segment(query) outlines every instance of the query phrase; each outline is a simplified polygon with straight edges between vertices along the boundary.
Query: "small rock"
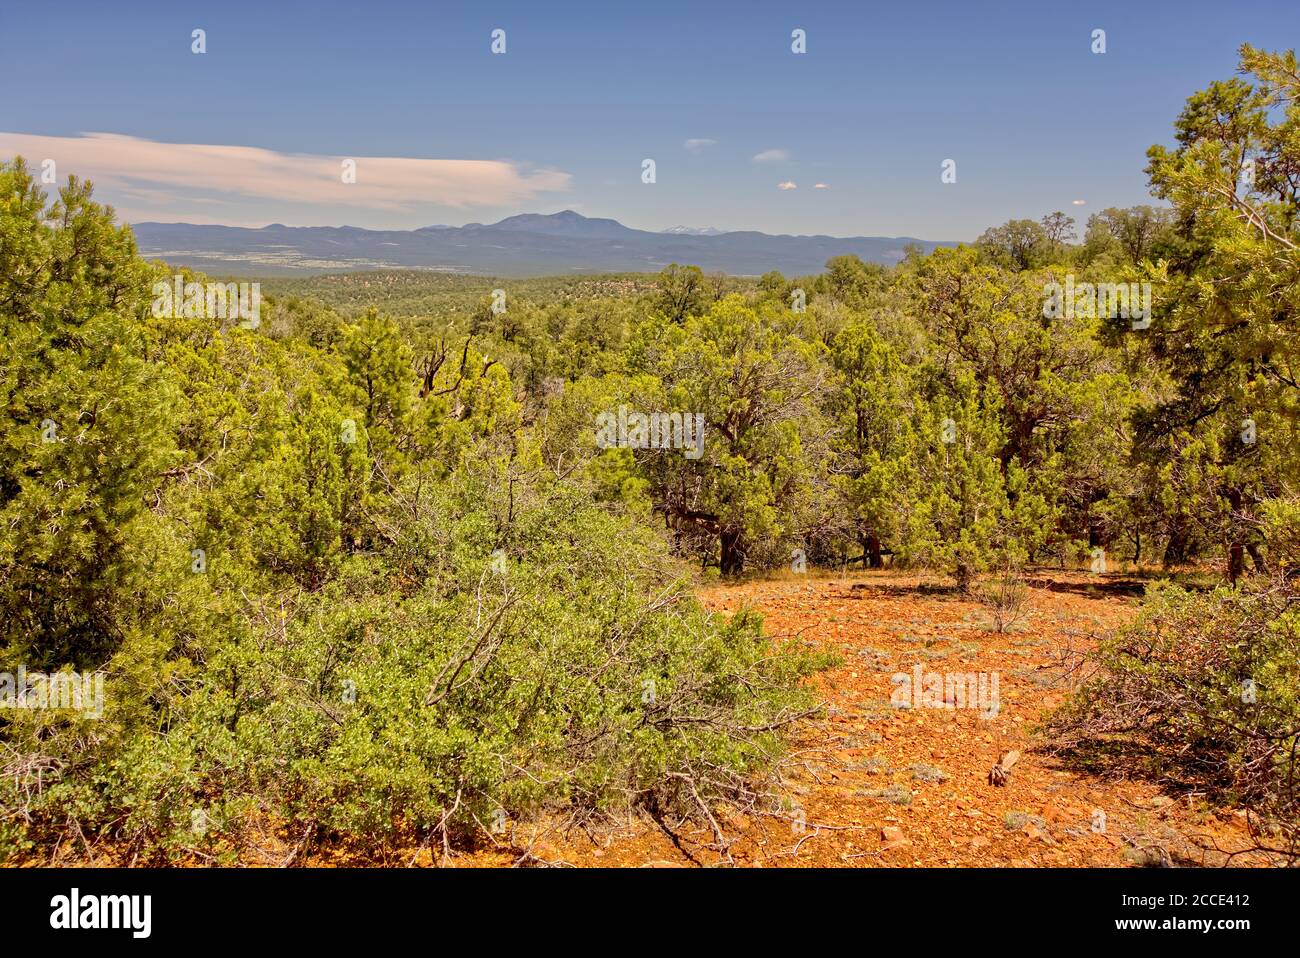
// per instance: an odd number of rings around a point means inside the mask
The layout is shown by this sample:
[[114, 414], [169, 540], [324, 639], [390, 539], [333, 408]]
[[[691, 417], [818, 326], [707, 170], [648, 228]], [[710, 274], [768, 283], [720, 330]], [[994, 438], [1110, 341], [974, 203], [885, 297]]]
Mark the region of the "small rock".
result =
[[1051, 845], [1055, 843], [1048, 833], [1033, 822], [1029, 822], [1024, 825], [1022, 831], [1032, 840], [1036, 840]]
[[886, 826], [881, 828], [881, 837], [883, 844], [883, 850], [910, 845], [910, 841], [906, 838], [901, 829], [895, 826]]

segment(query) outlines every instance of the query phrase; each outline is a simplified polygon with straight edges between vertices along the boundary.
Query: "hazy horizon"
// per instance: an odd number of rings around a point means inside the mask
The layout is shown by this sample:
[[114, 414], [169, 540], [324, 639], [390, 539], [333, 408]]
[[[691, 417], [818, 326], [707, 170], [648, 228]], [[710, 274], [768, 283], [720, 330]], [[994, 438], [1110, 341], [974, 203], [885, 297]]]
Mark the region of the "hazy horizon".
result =
[[[476, 226], [491, 226], [518, 215], [558, 216], [567, 213], [576, 213], [585, 219], [612, 220], [629, 229], [656, 234], [672, 235], [674, 229], [686, 228], [693, 230], [718, 229], [707, 223], [680, 223], [660, 229], [639, 226], [625, 221], [616, 215], [598, 213], [584, 214], [567, 207], [553, 210], [521, 211], [487, 221], [469, 220], [463, 223], [432, 223], [421, 226], [396, 228], [363, 226], [353, 223], [313, 224], [272, 221], [256, 225], [248, 225], [214, 222], [208, 223], [191, 220], [133, 220], [128, 225], [173, 225], [218, 226], [241, 229], [260, 230], [276, 227], [295, 229], [317, 228], [358, 229], [376, 232], [413, 232], [423, 229], [449, 228], [454, 229]], [[773, 236], [826, 236], [832, 238], [854, 238], [865, 234], [797, 233], [777, 233], [764, 230], [717, 230], [716, 234], [690, 233], [682, 235], [722, 235], [733, 232], [761, 232]], [[976, 237], [963, 238], [918, 236], [907, 234], [899, 234], [880, 238], [899, 239], [915, 239], [948, 243], [972, 243]], [[1153, 200], [1152, 205], [1166, 205]]]
[[[0, 127], [0, 155], [54, 161], [59, 183], [71, 172], [90, 179], [124, 221], [211, 224], [257, 228], [273, 223], [399, 230], [495, 221], [513, 214], [571, 209], [656, 232], [679, 225], [774, 234], [972, 239], [991, 224], [1063, 210], [1082, 222], [1095, 210], [1150, 202], [1143, 167], [1148, 146], [1167, 142], [1187, 91], [1233, 73], [1242, 41], [1267, 46], [1300, 29], [1296, 5], [1258, 0], [1238, 5], [1093, 3], [1085, 10], [1017, 3], [977, 9], [955, 4], [882, 10], [837, 3], [808, 7], [759, 2], [735, 12], [670, 2], [647, 12], [586, 3], [548, 11], [524, 4], [414, 8], [379, 0], [359, 10], [350, 6], [257, 5], [236, 0], [202, 12], [162, 2], [141, 3], [127, 19], [109, 5], [71, 2], [48, 8], [12, 6], [0, 11], [0, 80], [32, 94], [11, 99]], [[46, 50], [31, 36], [60, 36], [61, 68], [49, 71]], [[940, 182], [943, 161], [955, 160], [956, 182]], [[354, 183], [340, 179], [344, 160], [356, 161]], [[655, 182], [643, 182], [644, 160], [655, 161]], [[1105, 52], [1094, 52], [1096, 30], [1105, 30]], [[505, 52], [492, 52], [497, 29]]]

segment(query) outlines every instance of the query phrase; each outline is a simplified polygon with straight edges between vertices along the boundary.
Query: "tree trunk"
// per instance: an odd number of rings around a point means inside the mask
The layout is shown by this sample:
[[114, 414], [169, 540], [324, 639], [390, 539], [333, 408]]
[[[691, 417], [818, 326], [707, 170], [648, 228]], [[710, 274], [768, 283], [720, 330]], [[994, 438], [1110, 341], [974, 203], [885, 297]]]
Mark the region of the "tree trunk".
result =
[[1268, 575], [1268, 568], [1263, 555], [1257, 543], [1247, 543], [1246, 550], [1251, 558], [1256, 571], [1260, 575]]
[[720, 563], [722, 576], [738, 576], [743, 572], [744, 564], [744, 546], [741, 532], [736, 530], [728, 530], [724, 529], [720, 535], [721, 557]]
[[1229, 490], [1228, 499], [1232, 512], [1229, 519], [1229, 524], [1231, 539], [1229, 546], [1228, 575], [1230, 581], [1234, 586], [1244, 571], [1244, 545], [1241, 539], [1241, 532], [1236, 518], [1240, 511], [1242, 503], [1240, 492], [1236, 490]]
[[881, 543], [877, 535], [874, 532], [867, 535], [862, 542], [865, 557], [870, 568], [874, 568], [878, 569], [883, 567], [883, 558], [881, 548]]
[[1165, 568], [1185, 562], [1187, 553], [1187, 535], [1184, 529], [1180, 527], [1174, 529], [1168, 540], [1162, 563]]

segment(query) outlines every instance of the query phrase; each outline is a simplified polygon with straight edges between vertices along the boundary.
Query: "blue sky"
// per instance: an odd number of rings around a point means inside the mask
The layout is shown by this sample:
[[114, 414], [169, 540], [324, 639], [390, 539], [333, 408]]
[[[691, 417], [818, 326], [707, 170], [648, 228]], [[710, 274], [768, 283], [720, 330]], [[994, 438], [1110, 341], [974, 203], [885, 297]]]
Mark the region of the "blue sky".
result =
[[[1082, 222], [1092, 210], [1147, 201], [1144, 150], [1171, 139], [1173, 121], [1188, 94], [1233, 74], [1241, 41], [1279, 50], [1300, 42], [1300, 2], [853, 2], [448, 3], [135, 2], [4, 3], [0, 8], [0, 155], [21, 150], [30, 163], [55, 158], [58, 175], [88, 174], [126, 219], [408, 228], [570, 208], [652, 230], [679, 224], [777, 232], [971, 239], [988, 225], [1063, 208]], [[357, 184], [343, 185], [335, 173], [344, 157], [357, 159]], [[957, 183], [940, 183], [940, 163], [957, 160]], [[506, 54], [490, 53], [490, 32], [506, 30]], [[790, 52], [794, 28], [806, 30], [807, 54]], [[195, 28], [206, 30], [207, 53], [190, 52]], [[1106, 30], [1106, 53], [1090, 52], [1094, 28]], [[644, 158], [655, 159], [657, 183], [641, 183]], [[173, 144], [256, 149], [186, 151]], [[85, 141], [85, 133], [115, 134], [111, 141]]]

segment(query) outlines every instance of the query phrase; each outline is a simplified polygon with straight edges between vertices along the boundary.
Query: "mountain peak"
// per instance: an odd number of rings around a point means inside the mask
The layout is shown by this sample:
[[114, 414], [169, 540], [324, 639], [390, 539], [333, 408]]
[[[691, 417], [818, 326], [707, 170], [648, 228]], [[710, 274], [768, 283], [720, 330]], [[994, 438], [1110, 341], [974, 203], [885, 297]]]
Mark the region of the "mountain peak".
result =
[[546, 235], [595, 238], [606, 238], [621, 237], [637, 232], [612, 219], [587, 217], [570, 209], [551, 214], [521, 214], [508, 217], [488, 227], [490, 229], [537, 233]]

